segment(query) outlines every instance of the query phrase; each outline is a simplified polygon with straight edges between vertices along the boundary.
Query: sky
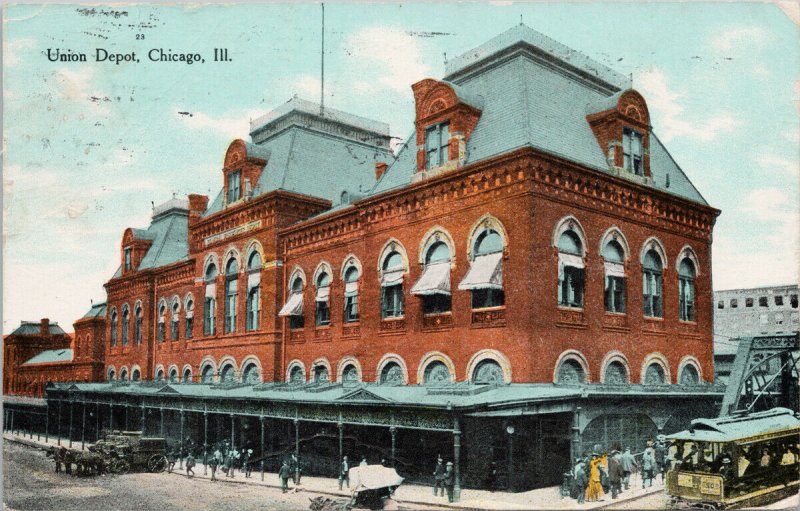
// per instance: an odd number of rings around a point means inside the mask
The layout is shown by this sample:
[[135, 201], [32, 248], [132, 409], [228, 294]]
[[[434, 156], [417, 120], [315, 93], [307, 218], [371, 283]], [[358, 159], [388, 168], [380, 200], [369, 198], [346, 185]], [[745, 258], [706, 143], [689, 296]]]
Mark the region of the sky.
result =
[[[120, 243], [124, 228], [149, 226], [152, 205], [193, 192], [215, 196], [222, 184], [221, 165], [230, 140], [249, 137], [249, 121], [297, 96], [317, 102], [320, 96], [321, 4], [273, 4], [167, 6], [9, 5], [3, 11], [3, 333], [8, 333], [24, 321], [48, 317], [69, 331], [94, 301], [105, 300], [103, 285], [120, 265]], [[709, 203], [722, 211], [714, 229], [713, 272], [714, 289], [797, 283], [800, 257], [800, 158], [798, 4], [728, 3], [528, 3], [496, 2], [421, 4], [325, 3], [325, 105], [390, 124], [392, 135], [402, 139], [413, 131], [414, 107], [410, 85], [425, 77], [442, 78], [445, 59], [455, 57], [522, 22], [628, 76], [647, 101], [654, 131]], [[173, 54], [200, 53], [205, 63], [150, 62], [147, 52], [159, 48]], [[46, 53], [57, 49], [87, 53], [88, 62], [50, 62]], [[135, 52], [139, 62], [94, 62], [97, 47], [114, 54]], [[213, 62], [213, 48], [227, 48], [230, 62]]]

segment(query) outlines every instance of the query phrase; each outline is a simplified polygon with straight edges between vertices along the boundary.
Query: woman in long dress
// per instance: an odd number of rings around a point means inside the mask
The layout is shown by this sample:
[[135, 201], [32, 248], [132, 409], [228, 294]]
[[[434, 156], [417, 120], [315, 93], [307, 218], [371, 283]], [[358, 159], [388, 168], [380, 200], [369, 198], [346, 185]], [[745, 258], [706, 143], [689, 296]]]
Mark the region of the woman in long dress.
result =
[[586, 501], [591, 502], [598, 501], [604, 495], [601, 483], [601, 469], [602, 459], [595, 453], [593, 453], [592, 458], [589, 462], [589, 482], [586, 491]]

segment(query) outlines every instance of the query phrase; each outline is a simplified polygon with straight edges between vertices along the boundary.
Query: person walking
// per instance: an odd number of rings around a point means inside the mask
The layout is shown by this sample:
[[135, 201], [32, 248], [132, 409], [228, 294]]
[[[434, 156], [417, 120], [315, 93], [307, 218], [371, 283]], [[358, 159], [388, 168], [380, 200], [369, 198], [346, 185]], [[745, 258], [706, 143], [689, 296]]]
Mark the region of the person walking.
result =
[[242, 469], [244, 470], [246, 479], [251, 477], [251, 461], [250, 461], [252, 454], [252, 449], [242, 449]]
[[191, 451], [189, 451], [186, 460], [186, 472], [187, 478], [191, 478], [195, 476], [193, 469], [195, 465], [195, 459]]
[[666, 463], [667, 451], [665, 443], [666, 439], [665, 435], [658, 435], [654, 450], [655, 457], [656, 463], [656, 469], [660, 476], [661, 482], [663, 485], [665, 475], [666, 467]]
[[625, 491], [629, 489], [631, 472], [633, 472], [634, 468], [638, 466], [633, 455], [632, 456], [630, 446], [626, 446], [625, 452], [621, 455], [620, 459], [623, 475], [622, 484]]
[[643, 490], [646, 486], [652, 487], [652, 481], [656, 464], [656, 460], [655, 460], [652, 447], [649, 447], [644, 450], [642, 461], [642, 486]]
[[588, 477], [585, 464], [579, 457], [573, 471], [573, 485], [576, 498], [578, 504], [584, 504], [585, 500], [588, 483]]
[[300, 485], [300, 481], [302, 473], [302, 468], [299, 460], [297, 455], [293, 453], [291, 456], [291, 460], [289, 465], [292, 473], [293, 484], [296, 486]]
[[282, 493], [286, 493], [288, 489], [288, 481], [292, 474], [288, 462], [284, 460], [278, 474], [280, 479]]
[[362, 456], [362, 458], [359, 464], [360, 467], [363, 467], [368, 465], [366, 458], [366, 456]]
[[343, 490], [343, 483], [347, 482], [346, 483], [348, 489], [349, 487], [349, 467], [348, 460], [347, 456], [343, 456], [340, 466], [339, 475], [339, 490]]
[[608, 460], [608, 476], [612, 497], [612, 499], [616, 499], [621, 491], [621, 481], [624, 476], [619, 452], [615, 450], [611, 452], [611, 456]]
[[446, 469], [441, 455], [438, 455], [437, 462], [433, 473], [434, 479], [433, 495], [436, 496], [439, 494], [439, 489], [441, 489], [441, 496], [444, 497], [445, 493], [445, 484], [444, 484]]
[[497, 482], [497, 466], [496, 462], [492, 461], [489, 465], [486, 476], [485, 484], [489, 492], [494, 492], [496, 488]]
[[[213, 455], [209, 461], [209, 466], [211, 469], [211, 481], [215, 481], [217, 480], [216, 476], [216, 472], [219, 465], [219, 460], [216, 455], [216, 452], [215, 455]], [[218, 450], [217, 453], [219, 452]]]
[[447, 490], [448, 502], [452, 503], [454, 500], [454, 495], [455, 475], [452, 462], [447, 462], [444, 481]]
[[174, 469], [174, 467], [177, 461], [177, 457], [175, 452], [174, 449], [168, 452], [166, 458], [167, 456], [168, 464], [168, 470], [167, 468], [168, 473], [172, 473]]
[[594, 452], [590, 461], [589, 462], [589, 479], [586, 491], [586, 501], [592, 502], [599, 501], [603, 495], [603, 491], [601, 481], [601, 467], [602, 461], [597, 452]]

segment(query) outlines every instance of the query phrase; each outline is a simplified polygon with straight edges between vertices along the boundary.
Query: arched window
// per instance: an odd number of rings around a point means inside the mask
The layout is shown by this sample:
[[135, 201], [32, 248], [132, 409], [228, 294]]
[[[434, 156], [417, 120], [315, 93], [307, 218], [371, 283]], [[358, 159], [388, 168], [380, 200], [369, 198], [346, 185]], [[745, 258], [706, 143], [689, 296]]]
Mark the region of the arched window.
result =
[[695, 296], [695, 279], [696, 271], [694, 263], [687, 257], [682, 260], [678, 268], [679, 278], [679, 298], [680, 302], [679, 306], [680, 320], [687, 321], [695, 321], [695, 308], [694, 304]]
[[327, 367], [323, 364], [319, 364], [314, 367], [313, 372], [314, 383], [321, 383], [329, 381], [329, 371]]
[[116, 346], [117, 342], [118, 317], [116, 309], [115, 308], [111, 313], [111, 322], [110, 326], [111, 332], [110, 338], [111, 346]]
[[447, 366], [441, 361], [437, 360], [430, 363], [425, 367], [424, 374], [424, 383], [427, 385], [433, 385], [449, 383], [452, 381], [452, 376]]
[[122, 345], [127, 347], [129, 340], [129, 334], [130, 312], [127, 305], [122, 308]]
[[425, 253], [425, 264], [423, 272], [420, 278], [412, 288], [411, 293], [423, 297], [423, 314], [438, 314], [451, 312], [450, 264], [451, 258], [450, 250], [447, 244], [442, 241], [434, 241], [427, 249]]
[[179, 336], [179, 312], [180, 304], [178, 300], [179, 299], [175, 299], [172, 304], [171, 330], [171, 341], [177, 341]]
[[687, 385], [696, 385], [700, 383], [700, 377], [698, 372], [694, 365], [690, 364], [685, 364], [682, 369], [680, 375], [679, 380], [680, 384]]
[[137, 382], [141, 380], [141, 373], [139, 369], [138, 368], [134, 368], [132, 372], [132, 381]]
[[358, 292], [358, 282], [360, 275], [358, 267], [353, 264], [346, 269], [344, 278], [345, 282], [345, 292], [344, 323], [353, 323], [359, 321]]
[[665, 372], [663, 368], [660, 364], [656, 363], [652, 363], [647, 366], [645, 373], [644, 384], [647, 385], [661, 385], [665, 384]]
[[557, 383], [564, 384], [581, 384], [585, 383], [586, 376], [583, 368], [579, 362], [573, 359], [562, 360], [559, 366], [557, 374]]
[[612, 239], [603, 247], [602, 254], [604, 261], [605, 289], [604, 298], [605, 308], [606, 312], [625, 313], [625, 280], [624, 257], [624, 250], [618, 241]]
[[260, 253], [254, 249], [248, 261], [248, 272], [247, 313], [246, 330], [251, 331], [258, 330], [260, 325], [260, 286], [261, 274], [260, 272], [262, 263]]
[[228, 262], [226, 267], [225, 282], [225, 315], [224, 332], [227, 333], [235, 332], [237, 316], [236, 316], [238, 288], [237, 290], [239, 266], [235, 258], [231, 258]]
[[120, 381], [125, 382], [129, 381], [128, 380], [128, 372], [127, 368], [122, 368], [120, 372]]
[[303, 291], [304, 283], [299, 270], [293, 276], [290, 285], [291, 292], [285, 304], [279, 313], [280, 317], [289, 317], [289, 329], [299, 329], [304, 327], [303, 302]]
[[207, 384], [211, 384], [213, 382], [214, 374], [214, 369], [211, 365], [207, 365], [202, 368], [201, 374], [201, 383]]
[[613, 360], [606, 367], [604, 377], [604, 383], [614, 385], [626, 384], [629, 383], [628, 371], [624, 365], [619, 360]]
[[235, 379], [235, 375], [236, 371], [234, 366], [232, 364], [224, 365], [220, 372], [220, 382], [225, 383], [233, 382]]
[[245, 368], [242, 372], [242, 381], [245, 383], [254, 384], [260, 382], [260, 375], [258, 367], [255, 363], [251, 362], [252, 363], [247, 364]]
[[382, 268], [381, 281], [381, 293], [382, 291], [381, 304], [382, 318], [389, 318], [402, 317], [404, 313], [403, 278], [405, 271], [405, 266], [401, 254], [395, 250], [391, 250], [385, 257], [381, 267]]
[[342, 374], [342, 378], [344, 382], [356, 382], [359, 380], [359, 376], [357, 367], [353, 364], [348, 364], [343, 370]]
[[183, 374], [182, 383], [191, 383], [192, 381], [192, 373], [191, 368], [187, 367], [186, 369], [185, 367]]
[[583, 247], [579, 236], [571, 230], [567, 230], [560, 235], [558, 242], [559, 259], [558, 272], [558, 302], [560, 306], [583, 308], [585, 266], [583, 258]]
[[204, 335], [209, 336], [215, 335], [216, 331], [215, 326], [216, 285], [217, 271], [216, 265], [212, 263], [207, 267], [205, 275], [205, 289], [204, 312]]
[[315, 301], [316, 311], [315, 309], [316, 325], [319, 326], [325, 326], [330, 325], [330, 310], [329, 306], [330, 290], [330, 286], [331, 280], [330, 275], [325, 271], [323, 271], [318, 274], [316, 281], [316, 285], [317, 291]]
[[159, 368], [156, 372], [155, 379], [158, 382], [160, 382], [164, 380], [165, 374], [163, 368]]
[[380, 375], [380, 384], [398, 385], [402, 385], [404, 381], [403, 371], [400, 365], [395, 362], [388, 362], [383, 368]]
[[185, 339], [192, 339], [193, 335], [193, 321], [194, 303], [191, 296], [186, 300], [185, 307]]
[[467, 273], [458, 286], [459, 290], [468, 290], [472, 292], [472, 309], [479, 309], [503, 306], [505, 302], [502, 275], [503, 239], [495, 229], [487, 227], [476, 237], [472, 249], [473, 260]]
[[114, 369], [112, 368], [111, 367], [108, 371], [108, 381], [111, 382], [115, 381], [116, 379], [116, 373]]
[[142, 335], [142, 309], [141, 304], [137, 304], [135, 310], [135, 342], [138, 347], [141, 343]]
[[662, 274], [663, 266], [660, 255], [654, 250], [650, 249], [645, 255], [643, 263], [643, 298], [644, 315], [648, 317], [655, 317], [659, 318], [663, 317], [662, 304]]
[[163, 300], [159, 305], [158, 316], [157, 339], [159, 342], [163, 342], [165, 339], [165, 322], [166, 308], [166, 304]]
[[485, 359], [478, 363], [472, 373], [472, 383], [504, 384], [503, 369], [497, 361], [490, 359]]
[[305, 376], [303, 368], [299, 365], [295, 365], [290, 372], [290, 383], [295, 384], [300, 384], [305, 383]]

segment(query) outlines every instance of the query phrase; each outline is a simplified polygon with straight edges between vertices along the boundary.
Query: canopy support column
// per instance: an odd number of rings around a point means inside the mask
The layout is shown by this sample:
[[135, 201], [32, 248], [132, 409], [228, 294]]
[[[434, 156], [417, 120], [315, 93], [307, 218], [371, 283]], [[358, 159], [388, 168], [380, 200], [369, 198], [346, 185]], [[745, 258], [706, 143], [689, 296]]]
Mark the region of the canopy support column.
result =
[[57, 445], [61, 446], [61, 418], [62, 416], [61, 411], [62, 401], [60, 398], [58, 401], [58, 408], [57, 429], [57, 437], [58, 435]]
[[49, 419], [50, 413], [49, 400], [47, 400], [46, 403], [46, 415], [45, 436], [45, 443], [49, 443]]
[[261, 416], [260, 419], [260, 456], [261, 460], [260, 464], [261, 474], [261, 479], [263, 483], [264, 477], [264, 468], [265, 446], [265, 417]]
[[180, 411], [180, 431], [179, 454], [179, 469], [183, 469], [184, 444], [184, 411], [182, 408]]
[[73, 415], [74, 401], [70, 399], [69, 413], [70, 417], [69, 422], [69, 434], [68, 432], [69, 442], [68, 447], [72, 449], [72, 445], [73, 423]]
[[454, 419], [453, 441], [454, 465], [454, 478], [453, 501], [457, 503], [460, 499], [460, 493], [461, 489], [460, 484], [460, 466], [461, 444], [461, 431], [459, 426], [459, 422], [457, 416]]
[[395, 468], [396, 448], [396, 438], [397, 428], [393, 426], [390, 427], [391, 441], [391, 466]]
[[204, 433], [203, 446], [204, 474], [205, 476], [207, 473], [207, 463], [208, 441], [208, 412], [204, 410], [203, 414], [204, 420]]
[[81, 449], [85, 451], [85, 441], [86, 419], [86, 404], [85, 399], [82, 403], [82, 418], [81, 441]]
[[299, 473], [300, 473], [299, 448], [299, 420], [294, 418], [295, 440], [295, 455], [296, 459], [295, 468], [295, 481], [299, 481], [300, 477]]

